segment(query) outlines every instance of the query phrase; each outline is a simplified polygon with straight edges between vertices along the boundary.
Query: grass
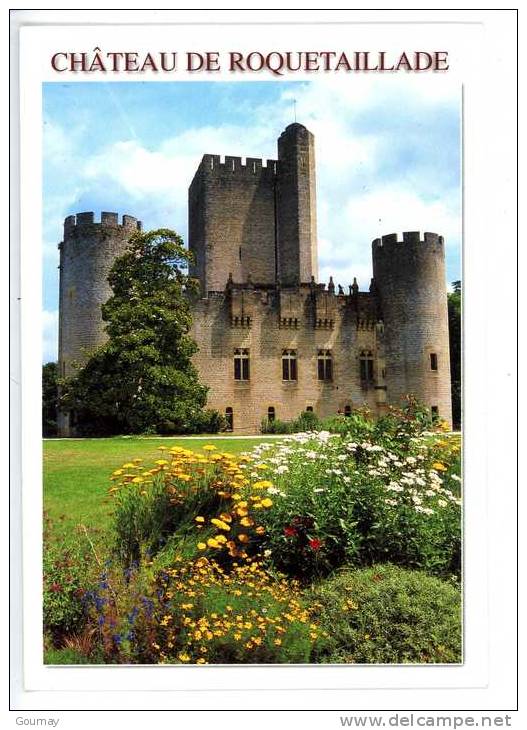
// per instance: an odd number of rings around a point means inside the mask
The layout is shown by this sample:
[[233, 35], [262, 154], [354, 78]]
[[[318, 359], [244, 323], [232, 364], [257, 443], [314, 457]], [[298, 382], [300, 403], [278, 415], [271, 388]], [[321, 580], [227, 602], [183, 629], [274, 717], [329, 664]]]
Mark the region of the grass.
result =
[[[108, 495], [110, 473], [125, 462], [137, 457], [153, 460], [161, 455], [157, 448], [161, 445], [168, 447], [178, 445], [191, 449], [200, 450], [208, 441], [203, 439], [183, 438], [161, 438], [118, 437], [114, 438], [74, 440], [46, 440], [43, 444], [44, 509], [53, 523], [53, 531], [64, 536], [72, 533], [77, 525], [84, 524], [91, 532], [102, 536], [109, 525], [114, 505]], [[258, 437], [246, 439], [216, 438], [211, 442], [222, 451], [237, 453], [249, 450], [258, 443], [269, 439]]]

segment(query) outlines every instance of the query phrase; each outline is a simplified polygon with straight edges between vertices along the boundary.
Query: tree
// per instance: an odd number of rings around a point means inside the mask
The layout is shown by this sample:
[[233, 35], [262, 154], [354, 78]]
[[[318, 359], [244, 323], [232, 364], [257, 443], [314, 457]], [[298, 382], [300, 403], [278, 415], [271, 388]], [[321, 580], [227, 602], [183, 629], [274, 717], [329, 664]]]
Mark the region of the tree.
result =
[[57, 415], [58, 393], [58, 370], [56, 362], [49, 362], [42, 366], [42, 427], [43, 435], [47, 437], [57, 435]]
[[149, 232], [138, 232], [131, 237], [127, 251], [115, 261], [108, 278], [113, 294], [102, 308], [102, 317], [105, 322], [108, 341], [95, 352], [73, 380], [66, 384], [65, 403], [74, 410], [76, 430], [101, 435], [110, 433], [181, 432], [192, 430], [196, 420], [203, 420], [202, 408], [205, 404], [207, 389], [198, 382], [198, 374], [190, 359], [198, 348], [189, 335], [191, 324], [189, 295], [196, 291], [196, 283], [184, 272], [191, 257], [178, 234], [168, 229], [160, 229]]
[[453, 291], [448, 294], [449, 339], [450, 351], [451, 385], [453, 417], [453, 423], [455, 427], [461, 427], [461, 314], [462, 289], [460, 280], [452, 282]]

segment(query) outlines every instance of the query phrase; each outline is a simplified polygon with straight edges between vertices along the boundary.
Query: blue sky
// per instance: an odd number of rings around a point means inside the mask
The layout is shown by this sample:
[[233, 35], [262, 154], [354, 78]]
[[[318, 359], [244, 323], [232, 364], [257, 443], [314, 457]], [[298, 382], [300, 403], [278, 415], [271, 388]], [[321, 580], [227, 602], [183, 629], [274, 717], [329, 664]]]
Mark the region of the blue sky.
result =
[[317, 170], [317, 199], [320, 281], [327, 281], [330, 274], [345, 287], [356, 276], [362, 289], [368, 287], [371, 274], [371, 240], [380, 235], [408, 230], [434, 231], [446, 237], [448, 282], [461, 278], [460, 123], [460, 88], [431, 76], [358, 76], [344, 81], [326, 78], [312, 82], [241, 82], [47, 83], [43, 85], [44, 152], [43, 189], [44, 361], [57, 359], [58, 251], [64, 217], [75, 212], [104, 210], [131, 214], [142, 220], [145, 228], [171, 227], [187, 238], [187, 188], [204, 152], [276, 159], [276, 140], [283, 128], [294, 120], [293, 99], [296, 99], [296, 118], [315, 134]]

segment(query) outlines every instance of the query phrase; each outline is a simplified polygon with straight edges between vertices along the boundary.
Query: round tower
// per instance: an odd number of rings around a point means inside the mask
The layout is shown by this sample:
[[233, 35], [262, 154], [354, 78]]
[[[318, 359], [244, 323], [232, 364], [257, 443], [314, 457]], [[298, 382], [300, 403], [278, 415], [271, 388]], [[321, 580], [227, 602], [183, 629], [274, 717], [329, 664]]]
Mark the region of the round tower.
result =
[[373, 241], [373, 272], [384, 329], [386, 372], [387, 402], [396, 406], [410, 393], [430, 408], [432, 413], [451, 424], [452, 420], [448, 318], [445, 272], [444, 238], [434, 233], [425, 233], [422, 241], [419, 232], [404, 232], [401, 243], [395, 233]]
[[276, 211], [277, 241], [277, 272], [283, 286], [292, 286], [309, 282], [312, 276], [318, 278], [316, 209], [316, 177], [314, 136], [301, 124], [295, 123], [289, 125], [278, 139], [278, 165]]
[[[60, 244], [59, 325], [59, 352], [58, 361], [60, 378], [74, 375], [76, 365], [84, 363], [92, 352], [106, 340], [101, 311], [101, 307], [112, 294], [107, 278], [114, 260], [125, 252], [130, 236], [141, 229], [141, 222], [129, 215], [124, 215], [120, 224], [117, 213], [102, 212], [100, 223], [94, 221], [93, 211], [68, 216], [64, 223], [64, 239]], [[59, 434], [69, 435], [69, 414], [61, 414], [59, 418]]]

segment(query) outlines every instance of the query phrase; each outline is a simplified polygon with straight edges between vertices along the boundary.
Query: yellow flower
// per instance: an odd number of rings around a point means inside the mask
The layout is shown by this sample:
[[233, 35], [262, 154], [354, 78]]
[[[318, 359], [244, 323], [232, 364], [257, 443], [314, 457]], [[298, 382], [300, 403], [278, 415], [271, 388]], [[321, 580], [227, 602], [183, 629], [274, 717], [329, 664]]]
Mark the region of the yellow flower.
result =
[[250, 540], [248, 536], [246, 534], [242, 533], [238, 535], [238, 540], [244, 544], [249, 542]]
[[265, 529], [263, 526], [259, 526], [255, 528], [255, 530], [256, 534], [261, 535], [265, 533]]
[[280, 638], [276, 638], [274, 641], [274, 644], [278, 646], [280, 646], [282, 644], [282, 640]]
[[137, 476], [132, 479], [132, 483], [142, 483], [144, 480], [144, 478], [140, 476]]
[[195, 519], [195, 521], [199, 523], [203, 523], [205, 522], [205, 518], [201, 516], [196, 516]]
[[245, 527], [251, 527], [253, 524], [254, 526], [254, 522], [251, 518], [247, 517], [244, 517], [240, 520], [240, 524]]
[[207, 545], [210, 547], [212, 547], [216, 548], [220, 546], [218, 542], [213, 538], [209, 538], [207, 541]]
[[435, 462], [432, 464], [432, 468], [435, 470], [442, 471], [446, 471], [447, 469], [447, 467], [443, 464], [440, 462]]
[[227, 542], [227, 538], [222, 534], [220, 534], [215, 537], [215, 539], [216, 541], [221, 544], [225, 544]]
[[[161, 466], [163, 465], [167, 465], [169, 463], [167, 460], [163, 459], [160, 459], [153, 462]], [[135, 465], [131, 464], [129, 465], [125, 465], [125, 467], [133, 466]]]
[[267, 507], [265, 508], [271, 507], [273, 503], [271, 499], [267, 497], [263, 499], [262, 499], [261, 503], [263, 507]]
[[191, 603], [184, 603], [186, 604], [181, 604], [181, 608], [184, 610], [189, 610], [193, 608], [193, 604]]
[[256, 465], [256, 468], [260, 470], [267, 470], [269, 467], [265, 464], [261, 463], [263, 464], [260, 464]]
[[183, 652], [182, 652], [178, 654], [178, 657], [181, 662], [189, 662], [191, 659], [189, 655]]
[[232, 522], [232, 516], [226, 513], [221, 513], [220, 515], [220, 519], [225, 522], [228, 523]]
[[253, 488], [258, 489], [265, 489], [273, 486], [273, 482], [266, 480], [262, 480], [264, 481], [258, 481], [253, 484]]
[[[136, 465], [131, 462], [127, 462], [129, 463], [125, 463], [122, 468], [125, 469], [135, 468]], [[158, 461], [157, 463], [159, 463]]]
[[198, 664], [202, 665], [207, 663], [205, 659], [202, 657], [201, 657], [197, 659], [196, 664]]
[[208, 451], [213, 451], [217, 450], [217, 447], [211, 444], [206, 444], [208, 445], [203, 446], [203, 450]]
[[230, 526], [221, 520], [220, 520], [216, 518], [211, 518], [211, 523], [215, 525], [217, 527], [222, 530], [228, 531], [230, 530]]
[[190, 475], [186, 474], [178, 474], [178, 479], [179, 479], [185, 482], [189, 482], [192, 478]]
[[244, 508], [238, 508], [236, 511], [237, 515], [241, 517], [248, 515], [248, 510]]
[[201, 550], [205, 550], [207, 547], [206, 543], [200, 542], [197, 545], [198, 549]]

